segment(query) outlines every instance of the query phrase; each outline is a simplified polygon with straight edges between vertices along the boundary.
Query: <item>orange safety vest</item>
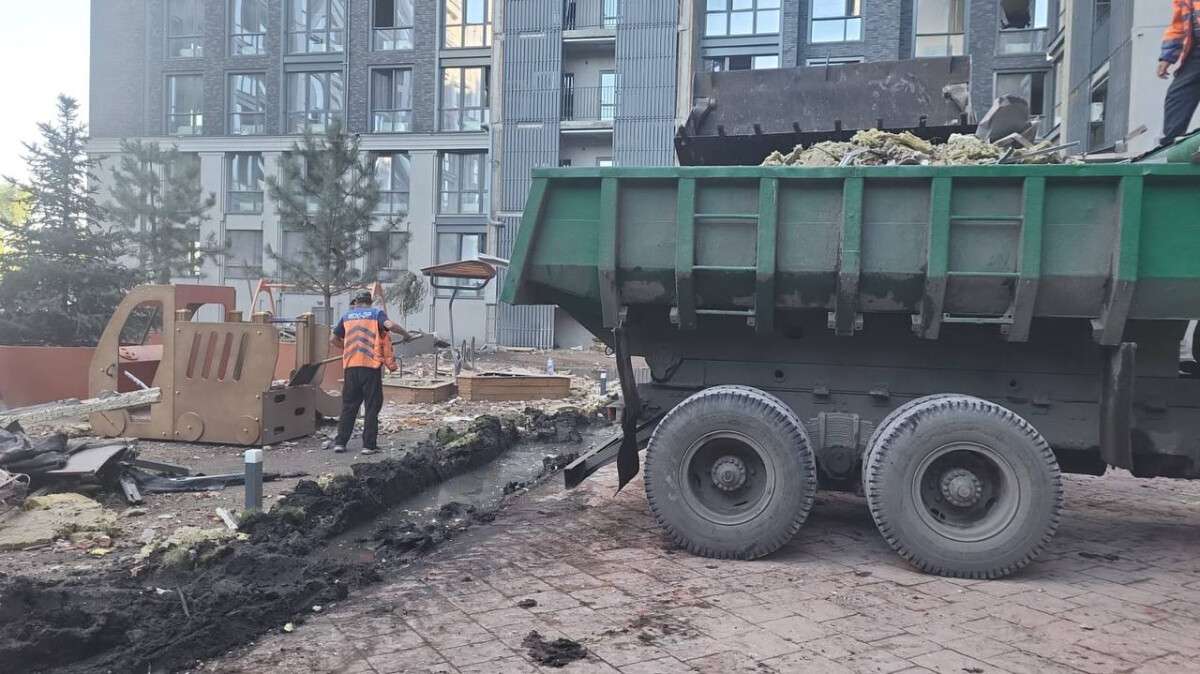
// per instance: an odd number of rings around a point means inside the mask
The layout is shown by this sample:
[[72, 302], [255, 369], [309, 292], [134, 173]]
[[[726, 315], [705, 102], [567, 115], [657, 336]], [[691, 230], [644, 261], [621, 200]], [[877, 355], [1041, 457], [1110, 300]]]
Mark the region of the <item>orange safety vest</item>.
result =
[[345, 331], [342, 362], [344, 368], [359, 367], [379, 368], [385, 367], [394, 372], [397, 368], [393, 347], [388, 332], [380, 329], [379, 311], [363, 310], [352, 310], [343, 317], [342, 324]]

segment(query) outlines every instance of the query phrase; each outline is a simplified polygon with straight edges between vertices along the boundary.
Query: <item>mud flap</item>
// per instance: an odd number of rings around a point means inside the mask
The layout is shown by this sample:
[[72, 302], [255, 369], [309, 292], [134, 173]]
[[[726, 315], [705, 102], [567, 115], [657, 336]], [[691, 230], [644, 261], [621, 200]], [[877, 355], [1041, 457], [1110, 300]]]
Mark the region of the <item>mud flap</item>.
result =
[[623, 328], [615, 328], [614, 333], [614, 353], [624, 405], [622, 417], [622, 438], [617, 459], [619, 483], [618, 492], [640, 472], [640, 465], [638, 451], [638, 423], [642, 406], [637, 390], [626, 335]]

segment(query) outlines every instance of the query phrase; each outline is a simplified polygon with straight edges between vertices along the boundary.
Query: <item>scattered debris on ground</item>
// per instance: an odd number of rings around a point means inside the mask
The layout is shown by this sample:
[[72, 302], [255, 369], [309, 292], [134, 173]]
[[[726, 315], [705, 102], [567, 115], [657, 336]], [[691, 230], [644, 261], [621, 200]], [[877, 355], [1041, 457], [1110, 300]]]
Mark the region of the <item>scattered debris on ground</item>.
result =
[[214, 527], [179, 527], [167, 535], [149, 528], [135, 562], [48, 580], [17, 575], [0, 578], [0, 625], [21, 625], [21, 629], [0, 629], [0, 661], [22, 662], [29, 671], [170, 671], [194, 666], [198, 661], [224, 652], [264, 632], [302, 623], [318, 607], [343, 599], [355, 588], [378, 580], [386, 566], [406, 562], [472, 524], [489, 521], [494, 515], [464, 503], [443, 503], [432, 523], [389, 520], [386, 527], [373, 524], [394, 505], [420, 491], [497, 458], [522, 439], [573, 437], [579, 434], [569, 423], [587, 423], [589, 415], [578, 412], [532, 412], [509, 420], [484, 415], [462, 430], [444, 429], [397, 458], [351, 465], [352, 474], [302, 480], [268, 512], [243, 515], [235, 532], [216, 517]]
[[110, 548], [116, 515], [94, 500], [77, 493], [58, 493], [30, 497], [25, 500], [20, 511], [5, 519], [0, 529], [0, 550], [17, 550], [50, 544], [59, 539], [69, 540], [71, 544], [83, 549]]
[[908, 132], [894, 133], [871, 129], [857, 132], [850, 142], [830, 141], [818, 143], [808, 147], [799, 144], [789, 153], [773, 152], [762, 162], [762, 166], [803, 166], [814, 167], [847, 166], [922, 165], [971, 165], [1007, 163], [1016, 164], [1054, 164], [1075, 161], [1063, 157], [1060, 152], [1063, 148], [1044, 142], [1035, 144], [1009, 136], [996, 143], [992, 143], [972, 135], [952, 134], [946, 143], [933, 144]]
[[534, 629], [525, 637], [522, 643], [528, 650], [529, 655], [534, 661], [546, 666], [557, 668], [564, 667], [570, 663], [587, 657], [587, 649], [577, 641], [565, 638], [559, 638], [549, 642], [538, 632]]

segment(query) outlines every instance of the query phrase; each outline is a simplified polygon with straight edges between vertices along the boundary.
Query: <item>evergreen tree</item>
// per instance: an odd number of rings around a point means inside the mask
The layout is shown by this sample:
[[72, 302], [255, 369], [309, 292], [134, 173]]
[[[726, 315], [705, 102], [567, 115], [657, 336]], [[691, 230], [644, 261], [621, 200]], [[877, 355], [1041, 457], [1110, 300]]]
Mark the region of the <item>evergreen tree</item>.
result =
[[158, 143], [126, 140], [121, 143], [121, 155], [118, 166], [113, 172], [112, 203], [107, 206], [112, 219], [125, 230], [147, 278], [155, 283], [168, 284], [174, 276], [193, 275], [206, 257], [223, 254], [224, 250], [212, 237], [203, 243], [199, 239], [199, 229], [208, 219], [207, 211], [215, 204], [215, 194], [204, 195], [200, 179], [200, 164], [197, 157], [180, 152], [176, 146], [163, 149]]
[[136, 282], [136, 273], [119, 262], [124, 242], [119, 232], [105, 231], [100, 224], [102, 211], [95, 201], [94, 161], [86, 155], [87, 129], [78, 119], [78, 104], [73, 98], [59, 96], [55, 121], [38, 124], [41, 142], [26, 143], [27, 181], [9, 180], [11, 202], [0, 215], [0, 343], [78, 345], [95, 344], [124, 293]]
[[[280, 160], [280, 176], [268, 178], [268, 191], [275, 203], [282, 228], [301, 237], [296, 250], [278, 252], [267, 246], [268, 255], [275, 260], [284, 279], [294, 284], [298, 290], [322, 296], [326, 307], [331, 307], [334, 297], [375, 279], [376, 270], [363, 270], [357, 265], [370, 250], [369, 231], [376, 217], [375, 211], [380, 199], [380, 190], [375, 178], [373, 165], [361, 155], [357, 138], [349, 136], [339, 122], [334, 122], [321, 138], [309, 133]], [[390, 257], [399, 253], [388, 250], [385, 256]]]
[[422, 277], [410, 271], [405, 270], [400, 273], [393, 283], [389, 285], [385, 291], [387, 302], [397, 308], [401, 323], [406, 322], [408, 316], [421, 310], [428, 295], [429, 286]]

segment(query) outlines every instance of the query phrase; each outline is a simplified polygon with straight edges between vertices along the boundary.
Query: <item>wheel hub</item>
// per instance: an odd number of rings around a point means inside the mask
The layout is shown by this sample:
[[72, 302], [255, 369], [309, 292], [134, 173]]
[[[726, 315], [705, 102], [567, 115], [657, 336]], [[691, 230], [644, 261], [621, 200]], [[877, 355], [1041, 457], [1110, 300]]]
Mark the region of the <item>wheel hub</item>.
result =
[[943, 473], [940, 485], [941, 493], [944, 499], [952, 505], [961, 508], [967, 508], [976, 504], [982, 496], [982, 484], [978, 476], [972, 471], [962, 468], [954, 468]]
[[746, 464], [740, 459], [733, 456], [724, 456], [714, 462], [711, 472], [713, 484], [719, 489], [726, 492], [734, 491], [745, 485], [747, 476]]

